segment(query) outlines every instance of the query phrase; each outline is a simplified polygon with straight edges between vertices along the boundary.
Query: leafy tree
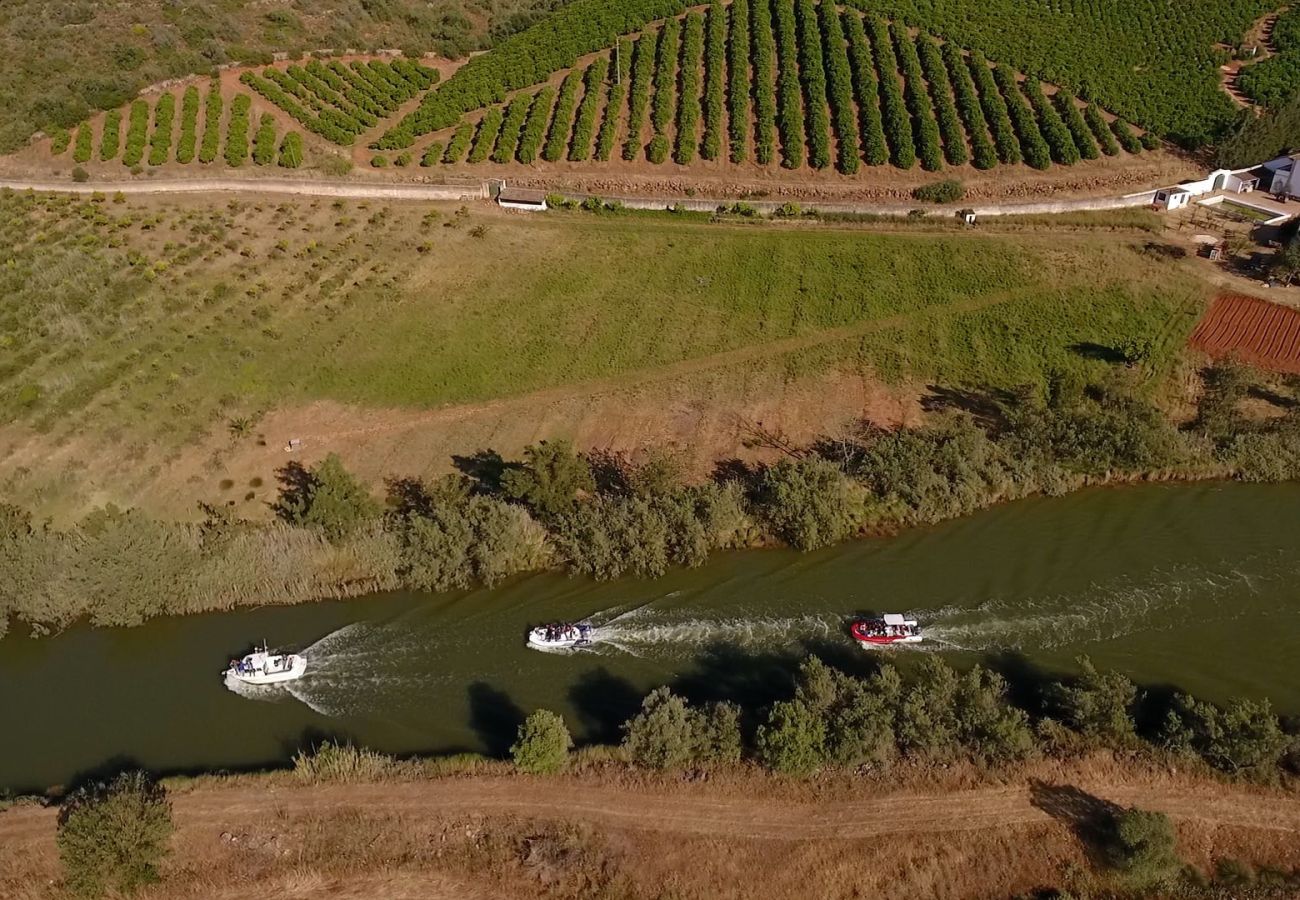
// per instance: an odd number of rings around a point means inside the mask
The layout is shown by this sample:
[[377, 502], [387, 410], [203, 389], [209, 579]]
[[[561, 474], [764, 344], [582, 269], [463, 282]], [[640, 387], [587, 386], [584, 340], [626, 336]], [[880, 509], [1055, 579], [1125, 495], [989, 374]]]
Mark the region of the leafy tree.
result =
[[523, 503], [542, 517], [552, 518], [572, 508], [580, 493], [590, 493], [596, 488], [589, 464], [575, 453], [570, 442], [562, 441], [544, 441], [526, 448], [523, 463], [504, 472], [501, 479], [502, 492], [509, 498]]
[[756, 748], [759, 760], [767, 767], [782, 773], [803, 776], [814, 773], [827, 763], [827, 723], [815, 708], [804, 699], [796, 698], [792, 700], [778, 702], [773, 707], [765, 723], [759, 727], [756, 737]]
[[282, 474], [283, 487], [275, 509], [281, 518], [294, 524], [318, 527], [332, 540], [338, 540], [355, 531], [358, 526], [378, 515], [380, 508], [365, 486], [346, 470], [337, 454], [330, 453], [321, 463], [309, 470], [299, 467], [287, 467]]
[[738, 763], [743, 753], [743, 741], [740, 723], [741, 709], [733, 703], [713, 703], [706, 707], [698, 724], [699, 729], [697, 755], [700, 761], [727, 764]]
[[845, 539], [859, 526], [864, 513], [864, 499], [861, 489], [847, 478], [838, 467], [822, 459], [812, 457], [799, 460], [785, 459], [763, 471], [759, 491], [759, 504], [762, 514], [774, 532], [789, 544], [801, 550], [811, 550]]
[[898, 737], [901, 748], [910, 753], [937, 759], [951, 758], [957, 754], [959, 747], [959, 726], [956, 710], [959, 681], [951, 667], [938, 658], [928, 658], [921, 666], [917, 680], [902, 693], [898, 716]]
[[898, 696], [897, 671], [887, 666], [869, 680], [856, 678], [830, 668], [818, 658], [810, 656], [800, 667], [796, 697], [818, 713], [826, 723], [825, 752], [827, 763], [839, 766], [855, 766], [863, 764], [888, 764], [896, 755], [893, 708]]
[[1131, 808], [1117, 813], [1113, 818], [1105, 846], [1108, 859], [1114, 867], [1126, 873], [1134, 884], [1149, 885], [1169, 878], [1179, 870], [1181, 863], [1176, 853], [1176, 837], [1171, 821], [1162, 813]]
[[522, 771], [535, 774], [550, 774], [560, 771], [567, 765], [569, 752], [573, 745], [572, 738], [561, 716], [548, 710], [541, 709], [535, 711], [521, 724], [515, 744], [510, 747], [513, 764]]
[[1049, 703], [1065, 723], [1085, 736], [1123, 744], [1133, 739], [1135, 732], [1132, 710], [1137, 697], [1137, 689], [1127, 677], [1117, 672], [1099, 672], [1087, 656], [1082, 656], [1077, 661], [1082, 673], [1072, 681], [1052, 685], [1048, 692]]
[[1287, 748], [1289, 742], [1268, 702], [1239, 698], [1229, 703], [1226, 708], [1182, 694], [1177, 694], [1162, 729], [1161, 740], [1171, 751], [1196, 753], [1211, 765], [1226, 772], [1269, 776], [1273, 774]]
[[167, 852], [166, 843], [173, 829], [170, 804], [162, 787], [141, 772], [119, 774], [113, 781], [80, 788], [64, 800], [58, 821], [57, 844], [66, 875], [66, 884], [76, 894], [99, 896], [111, 890], [129, 894], [141, 886], [159, 881], [158, 867]]
[[666, 687], [661, 687], [648, 694], [643, 701], [641, 711], [624, 725], [623, 749], [633, 763], [649, 768], [662, 769], [680, 768], [694, 761], [700, 749], [702, 734], [701, 716], [698, 712], [689, 708], [685, 700]]
[[1010, 704], [1006, 698], [1006, 682], [1002, 676], [981, 666], [975, 666], [961, 677], [955, 697], [955, 709], [959, 739], [971, 756], [985, 763], [1007, 763], [1027, 756], [1036, 749], [1026, 713]]
[[1280, 250], [1274, 255], [1271, 266], [1274, 276], [1281, 280], [1288, 281], [1300, 280], [1300, 235], [1290, 241], [1287, 246]]

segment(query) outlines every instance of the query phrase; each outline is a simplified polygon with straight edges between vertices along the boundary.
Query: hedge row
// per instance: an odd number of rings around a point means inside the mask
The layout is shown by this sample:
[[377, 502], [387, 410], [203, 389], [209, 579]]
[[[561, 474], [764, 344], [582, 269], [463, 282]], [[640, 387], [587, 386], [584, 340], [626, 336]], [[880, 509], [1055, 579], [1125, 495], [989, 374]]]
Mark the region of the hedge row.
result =
[[276, 147], [276, 133], [274, 119], [268, 114], [262, 114], [254, 140], [253, 159], [255, 164], [261, 166], [271, 165], [275, 161]]
[[129, 166], [137, 166], [143, 158], [149, 122], [149, 104], [144, 100], [140, 99], [133, 102], [130, 108], [128, 132], [126, 138], [126, 144], [123, 154], [123, 164]]
[[649, 97], [650, 84], [653, 76], [654, 63], [660, 38], [660, 32], [652, 31], [641, 36], [635, 47], [635, 56], [631, 78], [628, 123], [628, 130], [622, 153], [623, 159], [630, 161], [636, 158], [641, 150], [641, 138]]
[[965, 56], [956, 44], [947, 41], [942, 51], [954, 93], [957, 109], [970, 140], [972, 163], [975, 168], [982, 170], [992, 169], [997, 163], [998, 155], [990, 134], [988, 126]]
[[732, 0], [728, 13], [728, 37], [727, 58], [728, 62], [727, 85], [729, 158], [734, 164], [744, 161], [748, 154], [748, 145], [750, 106], [750, 17], [748, 0]]
[[230, 167], [241, 167], [249, 155], [248, 133], [250, 121], [251, 98], [246, 94], [239, 94], [232, 101], [229, 122], [226, 135], [225, 160]]
[[280, 146], [278, 165], [285, 168], [298, 168], [304, 162], [304, 153], [301, 135], [291, 130], [285, 136]]
[[1048, 145], [1053, 160], [1064, 165], [1072, 165], [1080, 161], [1080, 152], [1074, 143], [1072, 135], [1057, 111], [1056, 107], [1047, 100], [1039, 80], [1031, 77], [1025, 81], [1024, 90], [1038, 118], [1043, 136]]
[[158, 166], [164, 164], [170, 156], [173, 123], [175, 108], [175, 97], [170, 93], [163, 93], [154, 106], [154, 125], [150, 140], [150, 151], [148, 163], [152, 166]]
[[843, 174], [855, 174], [860, 168], [860, 135], [856, 112], [853, 105], [853, 84], [847, 46], [838, 9], [833, 2], [821, 2], [818, 7], [820, 29], [826, 48], [826, 70], [830, 103], [837, 139], [837, 167]]
[[176, 154], [176, 161], [185, 165], [193, 161], [195, 155], [197, 140], [197, 124], [200, 99], [198, 88], [193, 85], [189, 85], [184, 92], [182, 100], [181, 131]]
[[595, 158], [599, 161], [606, 161], [611, 157], [618, 134], [620, 120], [627, 92], [627, 83], [631, 76], [631, 67], [633, 55], [633, 45], [631, 41], [625, 40], [620, 43], [616, 57], [617, 77], [614, 83], [609, 86], [605, 112], [597, 139]]
[[1019, 164], [1022, 160], [1021, 149], [1007, 107], [987, 61], [977, 50], [970, 57], [969, 68], [979, 92], [984, 111], [990, 126], [999, 159], [1003, 164]]
[[529, 111], [519, 145], [518, 160], [526, 164], [532, 163], [537, 157], [542, 145], [556, 92], [552, 86], [547, 85], [537, 92]]
[[491, 158], [495, 163], [506, 163], [512, 161], [516, 156], [525, 121], [534, 100], [534, 95], [522, 92], [514, 96], [506, 108], [503, 120]]
[[66, 128], [51, 128], [50, 137], [50, 146], [51, 154], [55, 156], [59, 156], [66, 152], [71, 143], [72, 138], [71, 134]]
[[755, 129], [755, 155], [758, 163], [765, 165], [771, 162], [774, 153], [776, 108], [775, 89], [777, 59], [770, 4], [764, 0], [753, 0], [750, 7], [752, 32]]
[[680, 45], [681, 23], [674, 18], [665, 22], [660, 36], [654, 76], [654, 93], [651, 104], [651, 121], [653, 133], [647, 152], [647, 158], [654, 163], [661, 163], [666, 159], [668, 150], [667, 130], [675, 109], [676, 72]]
[[1040, 170], [1049, 168], [1051, 163], [1051, 155], [1047, 144], [1042, 135], [1032, 109], [1020, 90], [1015, 73], [1005, 65], [999, 64], [993, 70], [994, 79], [1006, 104], [1007, 109], [1020, 141], [1020, 145], [1025, 162], [1032, 167]]
[[917, 152], [922, 168], [928, 171], [937, 171], [943, 167], [943, 157], [940, 134], [921, 68], [915, 44], [905, 26], [893, 23], [890, 27], [904, 78], [904, 90], [907, 107], [912, 114]]
[[1063, 88], [1058, 90], [1054, 98], [1057, 109], [1064, 123], [1069, 130], [1072, 139], [1082, 159], [1090, 160], [1097, 159], [1099, 155], [1097, 144], [1077, 104], [1073, 93]]
[[73, 153], [73, 161], [79, 163], [84, 163], [89, 161], [93, 153], [93, 130], [89, 122], [83, 122], [76, 131]]
[[455, 130], [442, 157], [442, 162], [448, 164], [458, 163], [464, 158], [474, 134], [474, 125], [469, 122], [462, 122]]
[[214, 79], [210, 86], [206, 97], [204, 114], [205, 118], [203, 137], [200, 146], [199, 159], [201, 163], [210, 163], [216, 159], [218, 153], [220, 138], [220, 128], [223, 110], [223, 101], [221, 96], [219, 83]]
[[1140, 141], [1132, 131], [1128, 123], [1122, 119], [1116, 119], [1111, 124], [1111, 129], [1122, 148], [1131, 155], [1141, 152], [1142, 146]]
[[565, 154], [573, 124], [573, 120], [577, 101], [577, 92], [582, 80], [582, 72], [575, 68], [568, 73], [561, 86], [542, 153], [542, 158], [549, 162], [559, 161]]
[[918, 37], [916, 45], [922, 69], [929, 86], [939, 130], [943, 142], [944, 158], [950, 165], [963, 165], [970, 159], [966, 144], [966, 135], [957, 109], [952, 87], [942, 55], [933, 37], [922, 32]]
[[335, 109], [325, 109], [318, 115], [314, 114], [289, 92], [294, 89], [307, 93], [305, 89], [278, 69], [270, 68], [263, 70], [268, 77], [262, 77], [251, 71], [243, 72], [240, 81], [292, 117], [304, 127], [329, 141], [342, 146], [350, 146], [363, 129], [360, 123]]
[[890, 160], [889, 148], [885, 138], [880, 107], [880, 87], [870, 43], [866, 35], [861, 15], [851, 10], [844, 12], [841, 19], [847, 33], [862, 143], [863, 158], [870, 165], [883, 165]]
[[1107, 156], [1116, 156], [1120, 152], [1120, 147], [1103, 114], [1097, 104], [1090, 104], [1086, 109], [1084, 114], [1086, 123], [1099, 145], [1102, 152]]
[[503, 41], [492, 50], [470, 60], [438, 89], [427, 94], [420, 106], [389, 131], [378, 142], [379, 149], [394, 149], [409, 146], [416, 136], [451, 126], [464, 114], [503, 99], [508, 92], [543, 82], [554, 72], [573, 66], [580, 57], [611, 46], [620, 36], [640, 30], [648, 23], [680, 14], [685, 8], [683, 0], [573, 0], [531, 27]]
[[814, 0], [797, 0], [796, 19], [798, 30], [800, 75], [804, 90], [809, 163], [815, 169], [826, 168], [831, 163], [830, 140], [830, 123], [827, 101], [827, 83], [820, 24]]
[[100, 160], [108, 161], [116, 157], [120, 149], [121, 138], [120, 133], [122, 115], [120, 110], [109, 110], [105, 116], [100, 145]]
[[879, 83], [883, 130], [891, 151], [891, 158], [895, 166], [905, 169], [911, 169], [916, 163], [916, 147], [913, 137], [912, 122], [905, 104], [899, 79], [899, 65], [890, 35], [889, 26], [881, 18], [873, 17], [869, 21], [869, 31], [876, 64], [876, 71]]
[[609, 69], [609, 59], [601, 56], [588, 66], [583, 76], [583, 96], [579, 106], [567, 158], [572, 161], [585, 161], [590, 157], [595, 129], [596, 118], [600, 111], [600, 106]]
[[797, 30], [793, 0], [774, 0], [775, 12], [775, 30], [778, 52], [777, 122], [780, 136], [783, 167], [793, 169], [801, 167], [804, 161], [805, 123], [799, 74], [796, 69], [798, 56]]
[[696, 11], [691, 11], [686, 18], [682, 48], [680, 75], [680, 92], [678, 102], [674, 157], [676, 162], [685, 165], [694, 161], [698, 146], [698, 123], [700, 112], [700, 68], [702, 60], [704, 39], [704, 23], [702, 15]]
[[704, 134], [700, 149], [700, 156], [707, 161], [720, 158], [724, 129], [724, 109], [726, 102], [726, 60], [727, 14], [721, 0], [711, 0], [707, 18], [705, 57], [704, 118]]
[[502, 125], [503, 117], [502, 108], [494, 106], [486, 110], [479, 124], [473, 145], [468, 158], [468, 162], [477, 163], [488, 159], [496, 143]]

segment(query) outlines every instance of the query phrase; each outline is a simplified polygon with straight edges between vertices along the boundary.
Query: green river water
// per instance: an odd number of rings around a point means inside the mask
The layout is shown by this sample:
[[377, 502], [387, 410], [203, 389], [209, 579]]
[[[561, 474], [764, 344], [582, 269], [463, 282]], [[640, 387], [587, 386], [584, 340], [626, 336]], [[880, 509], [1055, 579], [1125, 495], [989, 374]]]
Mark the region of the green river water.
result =
[[[352, 600], [158, 620], [130, 630], [75, 628], [56, 636], [30, 639], [18, 625], [0, 643], [0, 705], [6, 738], [0, 746], [0, 788], [34, 789], [67, 782], [99, 767], [132, 763], [163, 772], [280, 765], [302, 744], [331, 735], [394, 753], [460, 750], [503, 751], [520, 716], [539, 706], [562, 712], [578, 736], [607, 740], [649, 687], [670, 681], [698, 697], [770, 698], [785, 685], [789, 653], [808, 647], [853, 666], [868, 658], [848, 641], [844, 617], [858, 612], [909, 611], [922, 620], [929, 641], [918, 648], [882, 651], [904, 667], [934, 651], [962, 664], [982, 658], [1011, 670], [1067, 671], [1080, 652], [1149, 686], [1174, 686], [1217, 701], [1237, 694], [1270, 697], [1279, 711], [1300, 714], [1300, 596], [1300, 485], [1207, 484], [1094, 490], [1062, 498], [1022, 501], [944, 525], [806, 554], [772, 550], [726, 554], [695, 570], [673, 572], [660, 580], [599, 583], [552, 574], [525, 578], [496, 589], [438, 595], [392, 594]], [[290, 687], [233, 692], [218, 675], [228, 660], [261, 640], [307, 654], [309, 673]], [[564, 656], [525, 650], [522, 637], [528, 624], [578, 617], [596, 622], [596, 647]]]

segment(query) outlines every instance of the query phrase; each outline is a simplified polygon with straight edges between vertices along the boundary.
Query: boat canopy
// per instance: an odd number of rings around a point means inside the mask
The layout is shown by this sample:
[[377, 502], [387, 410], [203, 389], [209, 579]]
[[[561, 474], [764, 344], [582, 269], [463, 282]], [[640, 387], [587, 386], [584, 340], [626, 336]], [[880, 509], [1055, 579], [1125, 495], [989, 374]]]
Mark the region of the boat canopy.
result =
[[883, 623], [890, 626], [900, 626], [908, 624], [903, 614], [890, 614], [888, 613], [883, 616]]

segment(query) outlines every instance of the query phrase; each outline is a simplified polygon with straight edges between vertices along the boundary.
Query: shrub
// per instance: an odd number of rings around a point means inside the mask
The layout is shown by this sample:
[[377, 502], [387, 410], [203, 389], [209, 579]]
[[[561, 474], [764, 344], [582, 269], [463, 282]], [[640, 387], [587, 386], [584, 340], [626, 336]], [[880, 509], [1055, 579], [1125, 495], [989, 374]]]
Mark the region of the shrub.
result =
[[1030, 77], [1026, 80], [1024, 89], [1038, 118], [1043, 136], [1049, 148], [1053, 160], [1063, 165], [1072, 165], [1078, 162], [1081, 156], [1079, 149], [1075, 145], [1072, 134], [1055, 107], [1044, 95], [1041, 84], [1038, 79]]
[[912, 124], [898, 80], [899, 63], [892, 42], [888, 25], [882, 20], [874, 16], [869, 19], [869, 31], [876, 64], [876, 72], [880, 88], [880, 100], [883, 130], [891, 151], [891, 159], [898, 168], [909, 169], [916, 164], [916, 146], [914, 142]]
[[1111, 122], [1111, 129], [1116, 139], [1125, 152], [1132, 154], [1137, 154], [1141, 152], [1142, 148], [1141, 142], [1132, 131], [1130, 125], [1124, 120], [1118, 118]]
[[71, 143], [72, 137], [69, 131], [64, 128], [52, 128], [50, 131], [50, 151], [52, 155], [57, 156], [61, 155], [66, 152]]
[[239, 167], [247, 160], [249, 154], [248, 135], [251, 101], [247, 94], [239, 94], [232, 101], [229, 121], [227, 129], [225, 147], [225, 160], [228, 166]]
[[912, 191], [913, 198], [921, 201], [940, 204], [957, 202], [965, 196], [965, 190], [963, 184], [958, 180], [950, 179], [919, 186]]
[[944, 165], [939, 128], [935, 119], [934, 108], [927, 91], [915, 44], [906, 27], [893, 22], [891, 29], [905, 82], [904, 91], [907, 107], [911, 112], [914, 124], [917, 152], [922, 168], [928, 171], [936, 171]]
[[549, 162], [556, 162], [563, 158], [567, 147], [573, 124], [576, 105], [578, 88], [582, 80], [582, 72], [575, 68], [568, 73], [562, 83], [551, 117], [550, 124], [541, 158]]
[[975, 51], [970, 56], [969, 69], [979, 93], [984, 112], [991, 130], [999, 160], [1008, 165], [1020, 163], [1024, 157], [1007, 106], [987, 61], [981, 53]]
[[278, 165], [285, 168], [297, 168], [301, 166], [304, 160], [302, 137], [298, 132], [289, 131], [285, 136], [280, 145], [279, 152]]
[[854, 532], [862, 520], [864, 512], [864, 498], [860, 488], [831, 463], [817, 458], [805, 458], [798, 461], [786, 459], [764, 470], [761, 477], [758, 501], [759, 511], [774, 533], [799, 550], [811, 550], [842, 540]]
[[676, 78], [680, 41], [681, 24], [675, 17], [665, 22], [661, 30], [655, 63], [654, 80], [654, 92], [651, 104], [651, 122], [653, 133], [647, 152], [647, 159], [653, 163], [661, 163], [666, 159], [668, 150], [667, 129], [676, 107]]
[[1074, 144], [1078, 151], [1080, 158], [1088, 160], [1098, 159], [1099, 155], [1097, 143], [1081, 112], [1074, 96], [1068, 89], [1060, 88], [1053, 99], [1062, 119], [1069, 131]]
[[206, 96], [204, 114], [204, 129], [200, 148], [199, 157], [200, 163], [212, 163], [218, 155], [220, 139], [220, 129], [223, 107], [219, 81], [214, 79]]
[[883, 165], [889, 161], [889, 150], [884, 133], [879, 102], [880, 89], [870, 44], [863, 26], [861, 15], [854, 10], [845, 10], [841, 17], [848, 39], [854, 87], [859, 116], [863, 155], [868, 165]]
[[469, 153], [468, 163], [477, 163], [485, 161], [492, 152], [496, 142], [503, 123], [503, 113], [501, 107], [494, 106], [486, 110], [479, 123], [472, 148]]
[[175, 105], [175, 96], [169, 92], [161, 95], [157, 100], [154, 111], [154, 126], [150, 141], [149, 165], [154, 166], [165, 164], [170, 155]]
[[1087, 656], [1077, 659], [1082, 674], [1071, 682], [1053, 684], [1048, 693], [1048, 700], [1057, 716], [1067, 725], [1087, 737], [1123, 744], [1129, 743], [1135, 735], [1133, 707], [1137, 697], [1137, 689], [1127, 677], [1117, 672], [1099, 673]]
[[503, 164], [514, 160], [519, 148], [519, 140], [530, 108], [534, 101], [534, 94], [520, 93], [515, 96], [507, 106], [494, 150], [491, 157], [492, 161]]
[[721, 155], [723, 136], [726, 94], [727, 11], [721, 0], [711, 0], [707, 14], [705, 58], [704, 113], [704, 134], [700, 149], [701, 157], [706, 160], [716, 159]]
[[1051, 166], [1051, 152], [1040, 130], [1032, 109], [1022, 93], [1014, 72], [1006, 66], [1000, 64], [993, 69], [994, 81], [999, 89], [1019, 139], [1024, 161], [1033, 168], [1042, 170]]
[[554, 88], [548, 85], [543, 87], [534, 97], [521, 135], [517, 157], [521, 163], [530, 164], [536, 159], [544, 138], [556, 92]]
[[84, 183], [89, 181], [89, 174], [84, 168], [77, 166], [72, 169], [71, 176], [72, 180], [77, 183]]
[[817, 7], [821, 37], [826, 49], [826, 73], [831, 109], [837, 141], [837, 169], [843, 174], [855, 174], [860, 166], [860, 136], [857, 115], [853, 106], [853, 83], [846, 42], [838, 9], [834, 3], [819, 3]]
[[636, 41], [629, 97], [628, 130], [622, 153], [623, 160], [633, 161], [641, 151], [641, 136], [649, 100], [649, 92], [660, 35], [660, 31], [652, 31], [644, 34]]
[[338, 540], [353, 532], [364, 522], [377, 517], [380, 508], [364, 485], [356, 480], [343, 466], [339, 457], [331, 452], [321, 463], [309, 469], [298, 466], [288, 466], [281, 476], [282, 488], [274, 510], [280, 518], [293, 524], [319, 528], [332, 540]]
[[93, 152], [93, 132], [89, 122], [82, 124], [77, 128], [73, 156], [74, 162], [79, 163], [89, 162]]
[[596, 118], [600, 110], [600, 102], [605, 92], [605, 82], [608, 76], [609, 64], [608, 59], [602, 56], [588, 66], [583, 75], [583, 96], [578, 108], [576, 119], [568, 152], [568, 160], [573, 161], [584, 161], [590, 158], [596, 125]]
[[253, 160], [256, 165], [263, 166], [271, 165], [275, 161], [276, 147], [276, 135], [274, 119], [268, 114], [262, 114], [254, 139]]
[[421, 157], [420, 164], [421, 167], [431, 167], [436, 165], [442, 160], [444, 153], [444, 145], [438, 141], [434, 141], [425, 150]]
[[690, 708], [684, 699], [674, 694], [666, 687], [660, 687], [644, 698], [640, 712], [623, 726], [624, 736], [622, 747], [630, 761], [642, 767], [664, 770], [676, 769], [703, 762], [736, 762], [741, 754], [738, 707], [728, 704], [717, 704], [703, 711]]
[[1084, 111], [1085, 120], [1092, 134], [1098, 143], [1102, 152], [1107, 156], [1115, 156], [1119, 153], [1120, 147], [1102, 112], [1096, 104], [1090, 104]]
[[702, 60], [704, 37], [704, 19], [698, 11], [692, 11], [686, 17], [682, 49], [680, 75], [680, 90], [678, 98], [674, 158], [678, 164], [687, 164], [694, 161], [698, 147], [698, 122], [700, 114], [700, 68]]
[[149, 107], [147, 102], [143, 100], [136, 100], [131, 105], [129, 115], [129, 124], [123, 156], [123, 164], [130, 167], [139, 164], [143, 157], [149, 118]]
[[588, 493], [594, 490], [595, 484], [589, 464], [574, 452], [568, 441], [543, 441], [525, 449], [523, 463], [506, 471], [501, 478], [501, 491], [509, 498], [525, 504], [541, 517], [553, 517], [572, 508], [580, 493]]
[[611, 157], [617, 135], [627, 90], [627, 84], [630, 77], [633, 52], [631, 41], [620, 40], [619, 45], [620, 49], [618, 63], [622, 68], [619, 80], [609, 85], [607, 89], [608, 94], [601, 126], [597, 138], [595, 157], [598, 161], [606, 161]]
[[806, 100], [806, 127], [809, 163], [813, 168], [821, 169], [830, 165], [830, 123], [827, 104], [827, 82], [820, 24], [814, 0], [797, 0], [795, 9], [798, 29], [800, 75]]
[[176, 161], [183, 164], [187, 164], [193, 161], [196, 152], [197, 134], [197, 122], [200, 100], [198, 88], [191, 84], [185, 89], [182, 99], [181, 131], [176, 153]]
[[781, 141], [782, 167], [789, 169], [800, 168], [804, 162], [805, 138], [805, 120], [797, 64], [799, 50], [793, 0], [774, 0], [778, 72], [777, 79], [777, 123]]
[[1178, 693], [1169, 710], [1161, 732], [1161, 741], [1174, 752], [1195, 753], [1222, 771], [1268, 777], [1272, 775], [1288, 746], [1288, 740], [1267, 701], [1234, 700], [1225, 708]]
[[459, 162], [464, 158], [474, 134], [474, 125], [468, 122], [464, 122], [457, 126], [447, 146], [441, 161], [446, 164], [454, 164]]
[[[770, 4], [761, 0], [753, 0], [749, 5], [753, 58], [754, 109], [755, 123], [755, 155], [758, 164], [767, 165], [772, 161], [774, 151], [776, 120], [776, 105], [775, 84], [777, 59]], [[733, 15], [739, 14], [733, 5]]]
[[971, 71], [961, 50], [954, 42], [948, 41], [943, 45], [942, 54], [955, 96], [956, 107], [970, 139], [972, 164], [979, 170], [991, 169], [997, 164], [998, 154], [990, 135], [988, 124], [971, 75]]
[[1116, 813], [1112, 818], [1105, 839], [1105, 851], [1112, 866], [1125, 872], [1134, 885], [1150, 885], [1171, 878], [1182, 866], [1176, 854], [1176, 837], [1172, 824], [1166, 815], [1158, 812], [1129, 808]]
[[551, 774], [562, 770], [568, 763], [569, 752], [574, 743], [563, 720], [558, 714], [545, 710], [535, 710], [520, 726], [516, 742], [510, 748], [511, 757], [515, 766], [522, 771], [534, 774]]
[[166, 845], [173, 829], [170, 804], [162, 787], [141, 772], [122, 773], [110, 782], [81, 788], [73, 792], [63, 803], [59, 815], [56, 839], [67, 885], [74, 893], [97, 897], [109, 891], [129, 893], [142, 886], [159, 880], [158, 868], [167, 851]]
[[756, 750], [760, 763], [780, 773], [802, 776], [811, 774], [826, 765], [826, 721], [807, 703], [799, 699], [775, 703], [765, 723], [759, 727], [756, 737]]
[[351, 784], [376, 782], [391, 775], [396, 767], [396, 761], [391, 757], [363, 748], [357, 748], [349, 744], [335, 743], [327, 740], [311, 750], [300, 750], [293, 756], [293, 774], [298, 780], [308, 784], [337, 783]]
[[933, 37], [923, 32], [917, 38], [917, 46], [921, 67], [929, 86], [939, 130], [943, 143], [944, 158], [950, 165], [964, 165], [968, 160], [966, 138], [955, 102], [952, 88], [941, 52]]
[[120, 132], [122, 116], [120, 110], [110, 110], [105, 114], [104, 123], [100, 146], [100, 160], [107, 161], [115, 158], [120, 148], [121, 137]]
[[376, 154], [370, 158], [370, 164], [372, 168], [385, 168], [390, 165], [390, 161], [387, 156], [380, 154]]

